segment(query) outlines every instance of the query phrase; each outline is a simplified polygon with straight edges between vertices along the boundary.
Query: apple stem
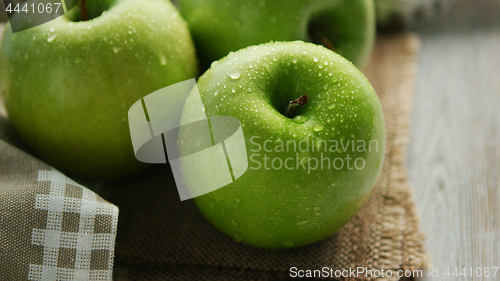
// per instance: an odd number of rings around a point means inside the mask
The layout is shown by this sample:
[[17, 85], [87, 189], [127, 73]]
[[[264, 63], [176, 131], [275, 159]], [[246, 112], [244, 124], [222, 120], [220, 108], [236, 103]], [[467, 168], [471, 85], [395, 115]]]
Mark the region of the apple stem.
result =
[[329, 39], [325, 36], [324, 37], [323, 35], [322, 40], [323, 45], [332, 51], [334, 51], [334, 49]]
[[84, 0], [80, 0], [80, 9], [81, 17], [82, 21], [86, 21], [89, 20], [88, 10], [86, 1]]
[[334, 49], [331, 43], [331, 42], [326, 35], [325, 35], [321, 32], [317, 30], [314, 30], [313, 33], [315, 34], [313, 34], [316, 39], [320, 39], [318, 40], [321, 41], [321, 44], [332, 51], [334, 51]]
[[294, 110], [298, 105], [303, 106], [307, 104], [309, 100], [308, 96], [306, 95], [304, 95], [300, 97], [291, 101], [290, 102], [286, 110], [285, 115], [286, 116], [290, 118], [292, 117]]

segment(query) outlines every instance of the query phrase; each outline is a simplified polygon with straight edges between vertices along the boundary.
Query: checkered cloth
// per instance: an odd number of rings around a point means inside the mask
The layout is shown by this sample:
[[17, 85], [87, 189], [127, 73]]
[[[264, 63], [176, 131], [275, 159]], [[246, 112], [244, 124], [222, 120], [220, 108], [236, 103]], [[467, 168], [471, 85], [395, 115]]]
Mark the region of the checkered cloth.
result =
[[0, 116], [0, 164], [0, 280], [41, 280], [45, 281], [64, 280], [112, 280], [112, 274], [118, 217], [118, 208], [107, 202], [90, 190], [78, 184], [61, 173], [42, 162], [1, 139], [8, 139], [15, 142], [6, 120]]

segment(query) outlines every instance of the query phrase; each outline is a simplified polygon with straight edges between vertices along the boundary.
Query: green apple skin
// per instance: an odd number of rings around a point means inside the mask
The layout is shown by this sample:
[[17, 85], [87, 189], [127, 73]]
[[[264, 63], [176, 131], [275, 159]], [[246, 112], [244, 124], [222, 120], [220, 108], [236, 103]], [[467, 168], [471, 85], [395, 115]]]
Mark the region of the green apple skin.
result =
[[[385, 125], [382, 109], [376, 93], [367, 79], [351, 62], [321, 46], [298, 41], [269, 43], [240, 50], [215, 63], [199, 80], [198, 86], [207, 116], [231, 116], [240, 120], [245, 138], [249, 167], [242, 176], [228, 185], [193, 199], [201, 212], [216, 228], [237, 240], [253, 246], [272, 249], [304, 246], [328, 237], [341, 228], [355, 216], [369, 198], [382, 167], [385, 154]], [[180, 166], [188, 189], [192, 183], [213, 176], [203, 167], [213, 167], [212, 160], [208, 158], [196, 169]], [[338, 161], [336, 166], [341, 169], [328, 168], [327, 164], [309, 172], [301, 166], [296, 164], [296, 160], [316, 158], [321, 160], [321, 154], [328, 159], [344, 158], [344, 168]], [[181, 131], [179, 141], [181, 153], [196, 145], [199, 132]], [[193, 106], [192, 94], [186, 102], [180, 124], [184, 124], [197, 120], [199, 109]], [[345, 145], [350, 140], [374, 143], [372, 149], [361, 149], [356, 143], [356, 149], [332, 149], [331, 143], [343, 141]], [[309, 97], [309, 103], [295, 110], [294, 116], [287, 117], [283, 115], [289, 102], [305, 94]], [[284, 160], [289, 157], [294, 158], [291, 168], [273, 168], [270, 162], [277, 158]], [[305, 140], [308, 147], [301, 150], [291, 147], [280, 152], [277, 144], [290, 142], [298, 144]], [[346, 163], [348, 154], [354, 159], [362, 158], [365, 162], [364, 169], [354, 169]], [[264, 155], [271, 159], [265, 168]], [[263, 151], [266, 140], [268, 152]], [[321, 145], [318, 151], [318, 141]]]
[[[127, 112], [131, 105], [144, 96], [164, 87], [197, 76], [197, 62], [194, 45], [185, 22], [170, 1], [158, 0], [137, 1], [127, 0], [117, 0], [101, 15], [91, 20], [73, 22], [65, 16], [36, 27], [13, 34], [9, 26], [6, 27], [0, 57], [0, 73], [2, 97], [10, 119], [22, 138], [38, 157], [64, 172], [81, 177], [105, 179], [121, 178], [142, 171], [147, 165], [136, 160], [133, 152], [127, 118]], [[79, 18], [77, 7], [68, 14]], [[89, 9], [100, 5], [88, 0]], [[101, 11], [90, 10], [90, 14], [99, 15]]]
[[324, 40], [311, 33], [310, 31], [319, 32], [329, 40], [335, 52], [343, 56], [360, 68], [364, 66], [370, 54], [374, 41], [376, 30], [376, 20], [373, 0], [261, 0], [257, 1], [239, 0], [180, 0], [178, 4], [180, 12], [187, 21], [197, 48], [200, 61], [206, 65], [225, 56], [231, 51], [235, 51], [248, 46], [274, 41], [287, 41], [300, 40], [323, 44]]

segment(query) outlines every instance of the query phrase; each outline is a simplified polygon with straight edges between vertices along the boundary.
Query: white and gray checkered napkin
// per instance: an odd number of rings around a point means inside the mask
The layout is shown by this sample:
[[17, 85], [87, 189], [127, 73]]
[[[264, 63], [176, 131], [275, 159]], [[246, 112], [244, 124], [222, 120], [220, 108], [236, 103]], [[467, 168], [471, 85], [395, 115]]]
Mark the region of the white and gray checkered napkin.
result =
[[112, 274], [118, 217], [118, 208], [103, 199], [90, 190], [78, 184], [46, 164], [0, 139], [0, 280], [41, 280], [45, 281], [64, 280], [112, 280]]

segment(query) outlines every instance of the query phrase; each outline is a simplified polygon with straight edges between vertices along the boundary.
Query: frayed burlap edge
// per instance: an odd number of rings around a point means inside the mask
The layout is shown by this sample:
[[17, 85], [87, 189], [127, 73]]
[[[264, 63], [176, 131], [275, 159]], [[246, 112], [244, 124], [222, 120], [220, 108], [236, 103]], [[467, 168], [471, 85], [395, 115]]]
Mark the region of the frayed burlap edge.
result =
[[[390, 161], [388, 185], [383, 195], [381, 214], [384, 218], [381, 228], [381, 235], [379, 251], [378, 267], [391, 269], [394, 273], [398, 270], [411, 271], [424, 269], [429, 266], [430, 260], [424, 249], [425, 236], [419, 229], [419, 218], [413, 192], [407, 181], [407, 173], [405, 165], [406, 155], [411, 129], [410, 122], [413, 98], [413, 93], [417, 71], [416, 62], [416, 55], [412, 61], [408, 61], [400, 70], [399, 74], [405, 78], [396, 91], [399, 107], [398, 117], [395, 121], [394, 128], [394, 137], [391, 142], [386, 145], [390, 146], [390, 153], [385, 161]], [[413, 34], [407, 34], [406, 53], [418, 53], [420, 42], [417, 36]], [[399, 280], [396, 276], [376, 279], [383, 281]]]

